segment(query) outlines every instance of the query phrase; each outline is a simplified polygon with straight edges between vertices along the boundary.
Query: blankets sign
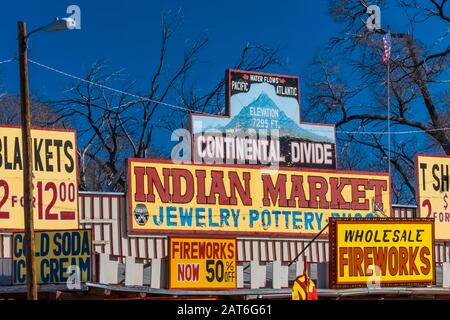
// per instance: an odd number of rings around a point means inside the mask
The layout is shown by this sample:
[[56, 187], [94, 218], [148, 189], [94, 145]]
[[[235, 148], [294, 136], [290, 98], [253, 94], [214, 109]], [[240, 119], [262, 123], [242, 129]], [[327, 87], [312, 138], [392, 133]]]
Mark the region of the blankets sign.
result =
[[[32, 166], [33, 180], [33, 199], [34, 228], [40, 230], [61, 230], [78, 228], [78, 195], [77, 174], [76, 135], [75, 131], [48, 129], [31, 129], [33, 168]], [[23, 168], [23, 161], [21, 128], [0, 126], [0, 230], [24, 230]]]

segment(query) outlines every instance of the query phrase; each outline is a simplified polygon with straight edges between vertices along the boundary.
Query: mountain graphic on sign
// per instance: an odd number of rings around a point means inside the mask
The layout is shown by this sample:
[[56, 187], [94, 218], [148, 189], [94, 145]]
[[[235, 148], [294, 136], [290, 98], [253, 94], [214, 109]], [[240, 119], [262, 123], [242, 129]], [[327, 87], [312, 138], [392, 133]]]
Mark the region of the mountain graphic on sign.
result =
[[[309, 130], [302, 128], [298, 123], [287, 116], [267, 94], [263, 92], [252, 102], [242, 108], [238, 115], [232, 118], [226, 125], [207, 128], [218, 130], [223, 132], [227, 130], [254, 129], [258, 132], [261, 127], [258, 127], [258, 123], [257, 119], [262, 120], [267, 120], [267, 128], [265, 125], [263, 129], [267, 129], [269, 134], [271, 130], [279, 130], [280, 137], [286, 136], [301, 139], [319, 142], [327, 142], [334, 143], [329, 137], [319, 135]], [[255, 115], [258, 111], [264, 113], [262, 114]]]

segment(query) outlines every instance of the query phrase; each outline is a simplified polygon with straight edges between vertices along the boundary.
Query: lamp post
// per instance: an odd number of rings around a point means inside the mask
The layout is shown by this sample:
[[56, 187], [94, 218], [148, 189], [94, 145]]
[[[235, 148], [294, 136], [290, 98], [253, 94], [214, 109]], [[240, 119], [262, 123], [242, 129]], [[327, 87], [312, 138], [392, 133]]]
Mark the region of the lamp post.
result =
[[28, 38], [34, 33], [42, 30], [51, 32], [75, 28], [76, 24], [72, 18], [64, 18], [58, 19], [46, 26], [35, 29], [27, 35], [26, 28], [26, 23], [22, 21], [18, 21], [18, 42], [20, 78], [20, 92], [21, 114], [22, 138], [23, 162], [23, 183], [25, 239], [24, 247], [26, 254], [27, 299], [31, 300], [38, 300], [37, 287], [37, 280], [35, 264], [34, 224], [33, 207], [32, 157], [31, 146], [31, 121], [30, 102], [28, 72], [27, 43]]

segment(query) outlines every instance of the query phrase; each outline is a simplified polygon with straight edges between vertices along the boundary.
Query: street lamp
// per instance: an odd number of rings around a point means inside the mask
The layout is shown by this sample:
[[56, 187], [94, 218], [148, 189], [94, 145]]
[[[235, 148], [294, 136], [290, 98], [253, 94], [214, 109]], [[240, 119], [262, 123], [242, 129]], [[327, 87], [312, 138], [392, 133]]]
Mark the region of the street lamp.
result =
[[45, 26], [36, 29], [32, 31], [27, 35], [26, 28], [26, 23], [22, 21], [18, 21], [18, 43], [20, 76], [20, 92], [21, 114], [22, 138], [23, 158], [24, 162], [23, 171], [24, 214], [25, 232], [26, 264], [27, 290], [27, 298], [30, 300], [37, 300], [37, 282], [35, 266], [34, 222], [32, 196], [33, 189], [32, 182], [32, 162], [31, 143], [30, 104], [27, 55], [27, 40], [32, 34], [42, 30], [50, 32], [75, 29], [76, 25], [75, 19], [70, 18], [57, 19], [53, 22]]

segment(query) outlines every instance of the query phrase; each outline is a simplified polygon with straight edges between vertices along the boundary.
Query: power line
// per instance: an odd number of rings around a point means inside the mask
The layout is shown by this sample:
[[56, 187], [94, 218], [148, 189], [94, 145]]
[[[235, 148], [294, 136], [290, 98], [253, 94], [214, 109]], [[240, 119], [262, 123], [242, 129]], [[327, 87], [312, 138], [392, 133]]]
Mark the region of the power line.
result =
[[[401, 131], [391, 132], [390, 134], [408, 134], [423, 133], [428, 132], [443, 131], [450, 130], [450, 127], [446, 127], [442, 128], [433, 129], [421, 130]], [[389, 134], [388, 132], [380, 131], [343, 131], [337, 130], [336, 133], [356, 134], [371, 134], [387, 135]]]
[[1, 61], [0, 60], [0, 64], [8, 63], [14, 61], [15, 59], [16, 58], [12, 58], [7, 60]]
[[[155, 100], [144, 97], [128, 92], [113, 88], [93, 81], [87, 80], [60, 70], [38, 62], [30, 59], [28, 61], [36, 65], [54, 72], [67, 77], [86, 83], [121, 94], [126, 95], [142, 100], [160, 104], [175, 109], [200, 114], [217, 116], [217, 114], [213, 114], [194, 110], [184, 107]], [[392, 134], [396, 134], [400, 135], [407, 134], [413, 134], [430, 132], [443, 131], [450, 130], [450, 127], [445, 127], [443, 128], [430, 129], [422, 130], [418, 130], [400, 131], [390, 132]], [[336, 130], [336, 133], [347, 134], [353, 134], [388, 135], [389, 132], [381, 131], [348, 131]], [[318, 127], [315, 131], [321, 131]], [[10, 59], [8, 61], [12, 61], [15, 59]]]
[[147, 101], [159, 104], [175, 109], [192, 112], [199, 113], [207, 115], [212, 115], [214, 114], [198, 111], [192, 110], [187, 108], [175, 105], [144, 97], [117, 89], [95, 82], [88, 80], [82, 78], [68, 73], [46, 65], [40, 63], [30, 59], [28, 61], [34, 64], [44, 68], [52, 71], [79, 81], [105, 89], [118, 93], [136, 98], [145, 101]]

